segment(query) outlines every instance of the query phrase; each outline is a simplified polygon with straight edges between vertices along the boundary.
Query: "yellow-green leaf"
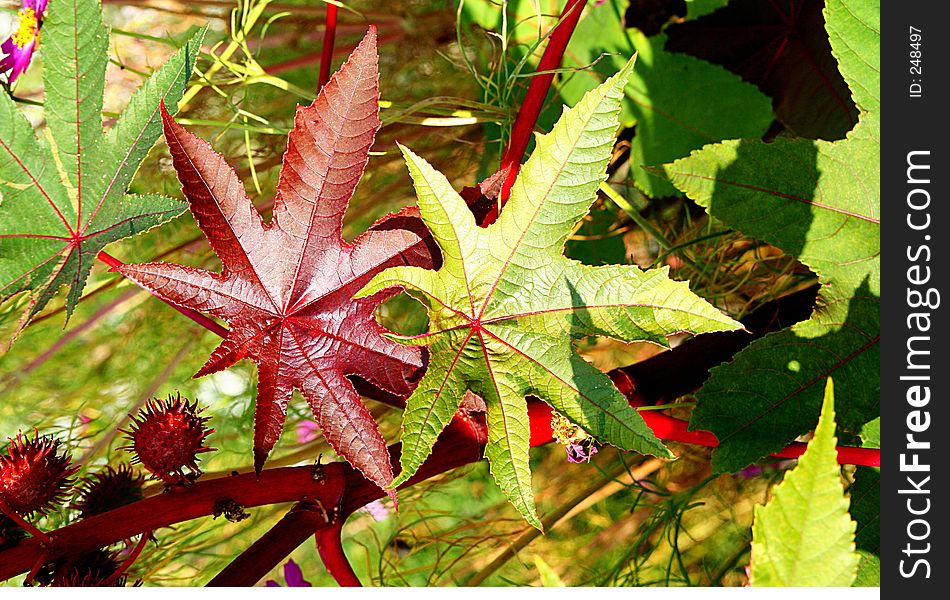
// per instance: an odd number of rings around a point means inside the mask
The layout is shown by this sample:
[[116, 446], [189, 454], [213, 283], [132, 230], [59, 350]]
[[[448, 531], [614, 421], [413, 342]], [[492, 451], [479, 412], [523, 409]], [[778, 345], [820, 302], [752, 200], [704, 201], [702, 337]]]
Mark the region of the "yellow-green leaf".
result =
[[836, 452], [834, 400], [834, 387], [830, 377], [827, 382], [821, 416], [814, 436], [796, 467], [787, 473], [782, 483], [776, 486], [767, 505], [755, 507], [751, 563], [751, 582], [753, 586], [850, 586], [855, 578], [860, 557], [855, 548], [854, 538], [856, 525], [848, 513], [849, 502], [844, 494]]

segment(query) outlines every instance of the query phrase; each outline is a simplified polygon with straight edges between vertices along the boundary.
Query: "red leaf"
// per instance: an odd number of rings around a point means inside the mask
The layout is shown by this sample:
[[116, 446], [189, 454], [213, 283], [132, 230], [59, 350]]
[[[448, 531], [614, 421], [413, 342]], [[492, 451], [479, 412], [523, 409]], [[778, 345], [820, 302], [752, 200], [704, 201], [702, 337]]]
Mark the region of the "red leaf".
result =
[[192, 212], [224, 267], [220, 274], [168, 263], [123, 266], [121, 272], [167, 301], [217, 316], [230, 324], [229, 334], [195, 377], [221, 370], [246, 357], [259, 365], [259, 376], [255, 423], [255, 468], [259, 472], [281, 433], [293, 388], [301, 390], [330, 446], [372, 481], [383, 488], [393, 480], [388, 451], [375, 423], [347, 376], [354, 375], [390, 393], [407, 396], [424, 362], [419, 350], [387, 340], [372, 314], [377, 305], [397, 290], [354, 301], [351, 296], [381, 269], [399, 264], [433, 265], [427, 241], [406, 227], [408, 212], [381, 222], [349, 244], [342, 239], [342, 218], [363, 171], [380, 122], [378, 116], [378, 74], [375, 28], [371, 30], [309, 107], [299, 107], [285, 153], [271, 223], [264, 223], [233, 169], [204, 141], [179, 126], [162, 107], [165, 136]]

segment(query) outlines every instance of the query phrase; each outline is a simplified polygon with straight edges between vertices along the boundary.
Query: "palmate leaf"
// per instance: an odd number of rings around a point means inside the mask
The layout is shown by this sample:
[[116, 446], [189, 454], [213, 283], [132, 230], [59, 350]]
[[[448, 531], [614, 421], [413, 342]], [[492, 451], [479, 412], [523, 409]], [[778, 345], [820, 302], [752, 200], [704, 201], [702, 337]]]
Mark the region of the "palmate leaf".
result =
[[834, 390], [832, 380], [828, 378], [820, 419], [814, 436], [797, 466], [786, 474], [782, 482], [773, 488], [771, 500], [764, 506], [755, 506], [754, 516], [750, 582], [754, 586], [850, 586], [855, 578], [860, 558], [854, 547], [855, 525], [848, 513], [848, 501], [844, 496], [837, 459], [835, 431]]
[[467, 389], [480, 395], [487, 404], [488, 439], [485, 452], [494, 478], [515, 507], [534, 525], [539, 528], [530, 482], [527, 394], [539, 397], [594, 436], [622, 448], [667, 457], [671, 455], [605, 375], [584, 361], [573, 349], [572, 340], [582, 336], [605, 335], [628, 341], [646, 340], [665, 345], [667, 335], [680, 331], [699, 332], [737, 329], [738, 324], [689, 291], [687, 284], [669, 280], [666, 269], [646, 272], [632, 266], [589, 267], [563, 257], [564, 244], [576, 223], [587, 213], [602, 182], [613, 144], [624, 87], [633, 67], [632, 59], [620, 72], [585, 96], [573, 109], [566, 110], [552, 132], [539, 138], [537, 148], [516, 179], [509, 201], [498, 220], [487, 228], [479, 228], [465, 203], [441, 173], [407, 149], [403, 150], [415, 185], [422, 217], [442, 251], [444, 266], [438, 271], [399, 266], [377, 275], [356, 297], [370, 296], [398, 285], [422, 300], [429, 308], [430, 332], [401, 342], [430, 345], [430, 362], [425, 375], [407, 403], [403, 424], [402, 470], [393, 487], [409, 479], [429, 455], [438, 435], [451, 419]]
[[43, 30], [45, 117], [48, 126], [41, 141], [35, 139], [33, 129], [6, 92], [0, 89], [0, 290], [0, 302], [26, 290], [32, 294], [25, 320], [42, 310], [62, 285], [70, 286], [66, 302], [67, 316], [75, 308], [97, 253], [108, 244], [154, 227], [181, 213], [186, 207], [182, 202], [156, 195], [132, 196], [125, 194], [134, 174], [161, 131], [159, 105], [162, 100], [176, 107], [193, 68], [205, 31], [200, 31], [143, 84], [111, 130], [103, 136], [101, 112], [109, 33], [102, 24], [100, 6], [96, 0], [51, 0]]
[[383, 328], [372, 318], [375, 307], [396, 292], [383, 292], [354, 301], [351, 296], [377, 272], [388, 266], [411, 264], [432, 266], [424, 238], [410, 230], [396, 228], [409, 219], [399, 217], [381, 222], [349, 244], [342, 239], [342, 222], [348, 203], [365, 168], [380, 121], [378, 117], [378, 71], [375, 28], [371, 30], [339, 71], [329, 80], [311, 106], [298, 108], [284, 157], [271, 222], [265, 225], [235, 172], [209, 144], [180, 127], [167, 113], [162, 113], [166, 138], [191, 211], [224, 267], [221, 274], [167, 263], [122, 266], [121, 272], [165, 300], [219, 317], [230, 325], [229, 334], [195, 377], [222, 370], [247, 357], [259, 365], [254, 440], [255, 467], [259, 471], [280, 436], [293, 390], [300, 389], [331, 447], [377, 485], [386, 487], [393, 478], [386, 443], [347, 375], [355, 375], [384, 390], [406, 396], [422, 363], [421, 352], [382, 337]]
[[847, 394], [838, 399], [839, 428], [856, 433], [879, 414], [880, 191], [879, 176], [880, 140], [879, 134], [878, 9], [867, 1], [829, 1], [826, 13], [831, 44], [862, 113], [858, 124], [843, 141], [833, 142], [781, 138], [768, 144], [755, 140], [736, 140], [710, 145], [664, 168], [669, 179], [682, 191], [728, 225], [777, 246], [815, 271], [823, 284], [816, 309], [809, 320], [760, 339], [735, 356], [733, 361], [713, 370], [711, 378], [697, 394], [698, 404], [690, 423], [692, 428], [712, 430], [721, 441], [712, 459], [716, 472], [735, 471], [780, 448], [813, 427], [819, 412], [824, 378], [832, 374]]

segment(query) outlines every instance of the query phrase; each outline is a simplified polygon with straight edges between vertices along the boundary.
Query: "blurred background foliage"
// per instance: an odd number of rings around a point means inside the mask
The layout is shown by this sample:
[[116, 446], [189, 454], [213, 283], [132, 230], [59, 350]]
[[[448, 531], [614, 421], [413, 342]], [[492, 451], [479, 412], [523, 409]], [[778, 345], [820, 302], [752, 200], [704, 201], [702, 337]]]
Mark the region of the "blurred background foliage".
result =
[[[532, 451], [534, 482], [546, 536], [527, 526], [490, 481], [485, 463], [466, 467], [401, 493], [399, 513], [383, 503], [355, 515], [344, 528], [345, 549], [363, 583], [387, 585], [744, 585], [753, 508], [786, 465], [772, 464], [711, 479], [707, 449], [673, 445], [680, 459], [668, 465], [605, 448], [588, 464], [568, 464], [563, 447], [551, 445]], [[738, 58], [747, 46], [700, 58], [672, 52], [689, 52], [681, 28], [693, 26], [707, 36], [690, 47], [719, 47], [705, 20], [773, 19], [778, 24], [755, 46], [779, 61], [800, 46], [825, 64], [830, 57], [820, 19], [821, 2], [775, 0], [772, 15], [741, 0], [611, 0], [589, 3], [538, 127], [545, 130], [557, 117], [562, 102], [573, 102], [623, 55], [639, 49], [637, 89], [632, 88], [610, 173], [610, 193], [601, 196], [568, 245], [568, 254], [590, 264], [621, 263], [671, 267], [671, 275], [738, 318], [761, 304], [815, 283], [814, 275], [779, 250], [725, 228], [640, 167], [681, 157], [704, 143], [729, 137], [797, 135], [797, 117], [780, 69], [758, 75]], [[65, 326], [61, 298], [51, 303], [0, 361], [0, 436], [36, 428], [65, 440], [84, 473], [129, 460], [119, 428], [149, 399], [179, 392], [205, 406], [216, 431], [208, 441], [218, 451], [201, 456], [206, 478], [250, 470], [256, 370], [248, 360], [210, 377], [191, 379], [219, 339], [101, 266], [95, 269], [76, 312]], [[372, 22], [379, 28], [383, 125], [367, 170], [347, 213], [345, 233], [350, 239], [386, 213], [415, 202], [412, 188], [394, 141], [409, 144], [461, 188], [491, 173], [563, 0], [395, 0], [343, 2], [334, 57], [335, 69]], [[268, 216], [294, 106], [314, 97], [326, 6], [306, 0], [205, 0], [104, 0], [105, 20], [113, 29], [103, 120], [112, 119], [141, 81], [201, 24], [211, 27], [179, 120], [214, 145], [239, 172], [253, 201]], [[248, 520], [202, 519], [158, 531], [129, 575], [147, 585], [202, 585], [277, 521], [289, 505], [253, 509]], [[161, 260], [216, 269], [220, 266], [188, 213], [162, 227], [108, 249], [125, 263]], [[310, 425], [307, 403], [295, 395], [283, 435], [267, 466], [302, 465], [334, 456]], [[182, 196], [165, 147], [160, 141], [141, 167], [131, 190]], [[628, 365], [656, 353], [655, 347], [592, 339], [581, 344], [587, 358], [603, 370]], [[402, 296], [379, 309], [390, 328], [406, 331], [424, 326]], [[313, 585], [333, 585], [309, 542], [292, 555]], [[42, 103], [41, 54], [15, 88], [18, 98]], [[831, 140], [847, 129], [853, 106], [825, 114], [822, 135]], [[398, 439], [399, 413], [368, 400], [387, 440]], [[714, 102], [716, 84], [741, 92], [743, 105], [725, 108]], [[18, 316], [17, 298], [0, 307], [0, 329], [9, 330]], [[7, 32], [19, 3], [1, 0], [0, 32]], [[58, 528], [72, 516], [67, 511], [42, 518], [41, 528]], [[40, 108], [25, 107], [36, 126], [43, 122]], [[283, 581], [278, 568], [268, 578]]]

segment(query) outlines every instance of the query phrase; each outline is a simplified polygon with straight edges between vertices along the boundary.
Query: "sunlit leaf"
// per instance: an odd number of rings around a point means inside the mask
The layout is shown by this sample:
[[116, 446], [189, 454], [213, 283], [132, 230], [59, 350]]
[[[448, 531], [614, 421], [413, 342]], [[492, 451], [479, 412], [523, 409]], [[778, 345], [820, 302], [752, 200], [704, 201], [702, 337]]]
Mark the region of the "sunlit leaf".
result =
[[[842, 71], [862, 109], [860, 121], [844, 140], [833, 142], [780, 138], [770, 144], [755, 140], [734, 140], [708, 146], [663, 168], [672, 182], [716, 218], [746, 234], [767, 241], [801, 261], [819, 275], [822, 285], [815, 311], [808, 320], [757, 341], [735, 356], [733, 361], [713, 370], [712, 376], [697, 395], [699, 402], [691, 421], [691, 428], [712, 430], [721, 442], [713, 457], [716, 472], [739, 470], [757, 459], [779, 449], [813, 427], [819, 411], [824, 378], [832, 374], [844, 392], [838, 400], [838, 425], [854, 433], [879, 414], [880, 185], [879, 180], [880, 139], [878, 114], [879, 76], [875, 67], [878, 39], [872, 13], [865, 20], [853, 21], [849, 9], [864, 2], [829, 1], [827, 16], [832, 47], [845, 58]], [[849, 17], [845, 26], [835, 19]]]
[[25, 318], [31, 317], [44, 308], [62, 285], [70, 286], [65, 309], [71, 314], [80, 296], [97, 254], [108, 244], [142, 232], [179, 214], [187, 208], [182, 202], [156, 195], [130, 196], [125, 193], [139, 165], [160, 134], [159, 105], [163, 100], [174, 109], [192, 72], [205, 30], [199, 32], [143, 84], [113, 127], [104, 136], [101, 115], [109, 35], [101, 20], [100, 6], [96, 0], [52, 0], [42, 31], [44, 66], [46, 128], [37, 141], [32, 128], [5, 90], [0, 90], [0, 292], [0, 302], [27, 290], [32, 296], [26, 308]]
[[298, 109], [284, 159], [271, 223], [264, 223], [234, 171], [208, 143], [183, 129], [164, 112], [165, 136], [192, 212], [224, 267], [221, 274], [167, 263], [123, 266], [120, 272], [168, 301], [219, 317], [231, 325], [227, 337], [196, 376], [218, 372], [247, 357], [259, 367], [254, 443], [255, 465], [259, 472], [282, 431], [293, 389], [301, 390], [327, 440], [337, 452], [379, 486], [387, 486], [393, 477], [387, 448], [375, 422], [347, 377], [354, 374], [389, 392], [407, 396], [422, 361], [419, 350], [401, 345], [380, 336], [385, 330], [374, 321], [373, 310], [396, 291], [384, 292], [354, 301], [351, 296], [377, 272], [388, 266], [409, 264], [432, 265], [430, 256], [421, 235], [396, 226], [410, 220], [403, 216], [378, 224], [349, 244], [342, 239], [342, 219], [365, 166], [378, 128], [378, 73], [375, 28], [366, 37], [310, 106]]
[[834, 412], [835, 396], [831, 379], [827, 383], [821, 416], [814, 436], [798, 463], [772, 491], [772, 499], [764, 506], [756, 506], [754, 514], [751, 566], [751, 582], [753, 586], [850, 586], [854, 580], [860, 558], [855, 549], [854, 539], [855, 525], [848, 513], [848, 502], [844, 495], [837, 461]]
[[562, 256], [565, 243], [576, 223], [587, 213], [602, 182], [613, 145], [624, 88], [633, 68], [632, 60], [617, 74], [587, 94], [574, 108], [566, 110], [552, 132], [539, 138], [537, 147], [515, 181], [510, 200], [495, 223], [486, 228], [478, 227], [466, 204], [442, 174], [408, 149], [403, 150], [416, 187], [422, 217], [442, 250], [444, 265], [439, 271], [400, 266], [377, 275], [357, 296], [367, 296], [398, 285], [421, 299], [429, 308], [430, 332], [401, 341], [429, 345], [431, 359], [425, 375], [407, 403], [403, 424], [402, 470], [393, 485], [409, 479], [429, 455], [436, 438], [455, 413], [466, 389], [484, 398], [487, 405], [488, 440], [485, 452], [496, 482], [526, 519], [540, 529], [530, 484], [528, 419], [525, 396], [537, 396], [599, 439], [623, 448], [661, 456], [671, 456], [605, 374], [586, 363], [575, 351], [571, 340], [590, 335], [604, 335], [627, 341], [646, 340], [665, 345], [667, 336], [684, 330], [695, 333], [735, 329], [740, 325], [691, 292], [686, 283], [669, 280], [666, 269], [643, 271], [633, 266], [587, 266]]

